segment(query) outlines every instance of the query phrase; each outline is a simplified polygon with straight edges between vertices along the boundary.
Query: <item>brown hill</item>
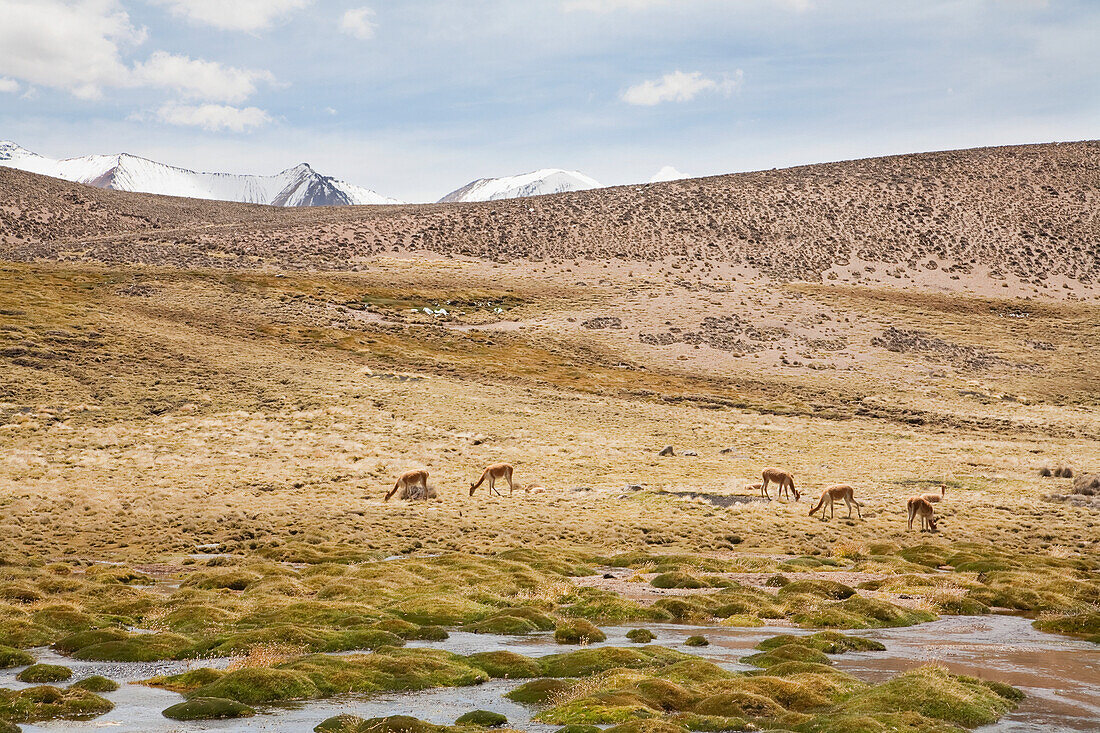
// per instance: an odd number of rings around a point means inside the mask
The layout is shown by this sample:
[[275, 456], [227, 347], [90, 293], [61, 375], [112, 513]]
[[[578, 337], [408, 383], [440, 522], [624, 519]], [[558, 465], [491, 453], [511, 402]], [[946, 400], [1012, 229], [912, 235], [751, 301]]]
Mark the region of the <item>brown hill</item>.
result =
[[905, 155], [484, 203], [306, 209], [293, 210], [99, 190], [12, 170], [0, 170], [0, 257], [12, 260], [71, 260], [189, 266], [347, 269], [380, 252], [416, 250], [489, 259], [674, 261], [736, 265], [780, 279], [848, 281], [885, 268], [895, 278], [918, 277], [1007, 279], [1042, 288], [1055, 284], [1090, 290], [1100, 273], [1100, 141], [1084, 141]]

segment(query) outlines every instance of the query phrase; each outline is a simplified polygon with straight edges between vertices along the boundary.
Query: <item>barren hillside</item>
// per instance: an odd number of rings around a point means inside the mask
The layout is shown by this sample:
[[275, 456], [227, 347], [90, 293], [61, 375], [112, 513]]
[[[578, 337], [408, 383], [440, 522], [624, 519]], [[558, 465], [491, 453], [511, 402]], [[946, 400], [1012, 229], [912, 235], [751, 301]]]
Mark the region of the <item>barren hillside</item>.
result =
[[971, 277], [1012, 282], [1013, 289], [1088, 291], [1100, 274], [1100, 142], [1092, 141], [906, 155], [485, 203], [291, 210], [103, 191], [11, 170], [0, 171], [0, 255], [9, 260], [73, 260], [191, 266], [349, 269], [382, 252], [418, 250], [496, 260], [624, 260], [736, 266], [785, 280], [881, 281], [935, 278], [943, 286]]

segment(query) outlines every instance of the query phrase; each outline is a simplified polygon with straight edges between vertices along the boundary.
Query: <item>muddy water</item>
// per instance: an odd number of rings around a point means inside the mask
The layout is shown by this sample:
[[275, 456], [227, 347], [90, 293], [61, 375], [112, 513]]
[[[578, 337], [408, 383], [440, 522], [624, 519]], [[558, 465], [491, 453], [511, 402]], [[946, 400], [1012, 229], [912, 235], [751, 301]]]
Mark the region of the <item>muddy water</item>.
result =
[[[1035, 631], [1026, 619], [1008, 616], [952, 617], [914, 627], [857, 632], [885, 643], [886, 652], [851, 653], [833, 658], [838, 667], [870, 682], [877, 682], [924, 663], [942, 663], [956, 672], [1002, 681], [1022, 688], [1029, 696], [1019, 709], [992, 726], [979, 729], [983, 733], [1063, 733], [1100, 730], [1100, 646]], [[99, 729], [129, 733], [187, 731], [308, 731], [325, 718], [345, 712], [363, 717], [407, 714], [438, 724], [450, 724], [461, 714], [479, 708], [506, 714], [512, 727], [539, 733], [549, 733], [558, 727], [532, 723], [533, 709], [513, 703], [502, 696], [520, 682], [499, 680], [475, 687], [359, 697], [351, 696], [290, 706], [268, 707], [252, 719], [181, 724], [162, 718], [160, 711], [183, 698], [173, 693], [125, 683], [119, 691], [104, 695], [117, 705], [114, 711], [92, 721], [78, 723], [58, 721], [23, 727], [25, 731], [83, 731]], [[654, 643], [701, 656], [731, 670], [750, 669], [737, 661], [761, 640], [779, 633], [806, 634], [810, 631], [780, 627], [739, 628], [672, 624], [643, 624], [659, 636]], [[577, 648], [555, 644], [551, 634], [506, 637], [453, 631], [445, 642], [411, 642], [410, 647], [444, 648], [462, 654], [503, 649], [535, 657]], [[97, 673], [122, 682], [204, 666], [224, 666], [228, 660], [142, 664], [78, 662], [44, 650], [35, 650], [39, 661], [64, 664], [74, 669], [74, 680]], [[600, 645], [632, 646], [624, 635], [632, 626], [603, 628], [609, 639]], [[692, 634], [704, 634], [711, 643], [706, 647], [687, 647], [682, 643]], [[26, 687], [14, 680], [15, 670], [0, 672], [0, 687]]]
[[977, 729], [982, 733], [1066, 733], [1072, 731], [1100, 731], [1100, 645], [1036, 631], [1027, 619], [1011, 616], [985, 616], [981, 617], [950, 617], [913, 627], [872, 631], [861, 634], [879, 640], [887, 646], [887, 652], [848, 654], [834, 658], [838, 667], [868, 681], [878, 682], [918, 665], [941, 662], [954, 672], [1007, 683], [1022, 689], [1028, 696], [1017, 709], [995, 724]]

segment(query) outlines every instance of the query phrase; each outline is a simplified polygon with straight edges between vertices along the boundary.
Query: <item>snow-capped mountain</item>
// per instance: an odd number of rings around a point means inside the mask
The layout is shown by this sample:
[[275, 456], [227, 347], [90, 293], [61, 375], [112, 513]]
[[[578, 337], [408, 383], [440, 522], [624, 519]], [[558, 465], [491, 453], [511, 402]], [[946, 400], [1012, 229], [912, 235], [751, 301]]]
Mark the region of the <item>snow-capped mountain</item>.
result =
[[586, 190], [601, 187], [597, 181], [579, 172], [556, 169], [543, 169], [529, 173], [507, 177], [478, 179], [452, 192], [440, 199], [440, 203], [451, 202], [470, 202], [534, 196], [572, 191]]
[[96, 155], [60, 160], [49, 159], [27, 150], [10, 141], [0, 141], [0, 165], [107, 189], [288, 207], [402, 203], [365, 188], [319, 174], [304, 163], [271, 176], [195, 172], [127, 154]]

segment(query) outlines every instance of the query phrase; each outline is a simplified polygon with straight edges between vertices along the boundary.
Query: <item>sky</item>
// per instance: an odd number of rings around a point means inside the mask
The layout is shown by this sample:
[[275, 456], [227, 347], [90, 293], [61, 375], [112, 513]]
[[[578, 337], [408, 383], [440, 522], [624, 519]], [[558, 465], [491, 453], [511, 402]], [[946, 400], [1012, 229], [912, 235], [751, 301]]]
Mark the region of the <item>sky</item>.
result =
[[992, 145], [1100, 138], [1100, 2], [1091, 0], [261, 0], [0, 0], [0, 137], [52, 158], [122, 151], [195, 170], [270, 174], [306, 161], [319, 171], [406, 201], [433, 201], [476, 178], [511, 175], [548, 167], [579, 170], [608, 186], [681, 176], [698, 176], [890, 154]]

